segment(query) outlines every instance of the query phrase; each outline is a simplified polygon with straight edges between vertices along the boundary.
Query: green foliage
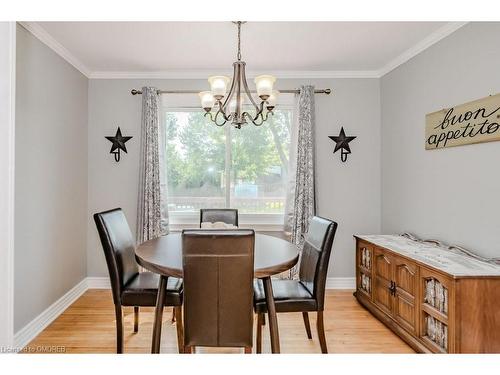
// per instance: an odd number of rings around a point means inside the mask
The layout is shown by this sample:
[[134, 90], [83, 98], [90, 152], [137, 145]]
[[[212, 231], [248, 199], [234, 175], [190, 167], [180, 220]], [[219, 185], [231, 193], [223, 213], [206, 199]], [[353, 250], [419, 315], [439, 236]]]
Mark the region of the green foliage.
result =
[[249, 124], [241, 129], [236, 129], [232, 128], [232, 151], [233, 181], [244, 180], [242, 181], [255, 183], [258, 177], [270, 173], [270, 167], [280, 166], [286, 168], [287, 160], [282, 162], [280, 158], [271, 128], [277, 129], [279, 145], [285, 148], [288, 157], [289, 141], [288, 112], [278, 112], [261, 126], [257, 127], [252, 124]]
[[166, 157], [169, 194], [182, 195], [189, 190], [189, 194], [205, 196], [223, 195], [225, 172], [226, 136], [226, 128], [230, 130], [231, 142], [232, 164], [231, 175], [232, 185], [239, 183], [257, 183], [258, 179], [271, 173], [272, 168], [281, 167], [286, 171], [290, 136], [291, 111], [278, 111], [269, 120], [259, 127], [249, 124], [239, 129], [235, 129], [229, 123], [222, 127], [218, 127], [204, 117], [201, 112], [179, 113], [168, 113], [165, 118], [166, 124]]

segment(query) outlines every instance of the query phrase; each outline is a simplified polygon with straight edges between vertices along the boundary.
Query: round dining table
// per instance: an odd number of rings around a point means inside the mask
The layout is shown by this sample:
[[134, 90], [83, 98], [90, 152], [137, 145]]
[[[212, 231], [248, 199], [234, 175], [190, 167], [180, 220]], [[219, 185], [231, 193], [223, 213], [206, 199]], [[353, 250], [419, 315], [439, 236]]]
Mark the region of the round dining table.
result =
[[[168, 277], [183, 278], [182, 242], [181, 233], [172, 233], [156, 239], [145, 242], [137, 247], [135, 254], [137, 262], [146, 269], [160, 275], [159, 290], [156, 306], [151, 353], [160, 353], [161, 327], [163, 308], [163, 300]], [[255, 238], [254, 261], [254, 277], [262, 280], [268, 309], [268, 316], [272, 353], [280, 353], [279, 335], [271, 280], [271, 276], [289, 270], [298, 262], [299, 254], [296, 246], [287, 241], [273, 236], [256, 233]]]

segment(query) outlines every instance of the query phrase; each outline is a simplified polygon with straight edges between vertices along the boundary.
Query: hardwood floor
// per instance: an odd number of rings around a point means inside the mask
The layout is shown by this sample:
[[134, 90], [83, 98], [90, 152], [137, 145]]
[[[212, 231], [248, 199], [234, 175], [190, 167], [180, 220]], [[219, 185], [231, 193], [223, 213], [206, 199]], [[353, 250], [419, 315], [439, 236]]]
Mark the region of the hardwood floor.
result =
[[[48, 347], [56, 346], [63, 347], [66, 353], [115, 353], [115, 324], [114, 309], [110, 290], [89, 290], [76, 301], [59, 317], [28, 345], [30, 352], [46, 352]], [[361, 306], [357, 302], [352, 295], [352, 291], [327, 290], [324, 320], [328, 348], [330, 353], [414, 353], [412, 349]], [[281, 353], [320, 353], [320, 347], [316, 330], [316, 313], [310, 313], [312, 333], [312, 340], [307, 339], [301, 313], [291, 313], [289, 314], [278, 314], [281, 348]], [[149, 353], [151, 343], [153, 308], [141, 308], [139, 327], [139, 333], [133, 334], [133, 308], [125, 308], [125, 330], [124, 339], [125, 353]], [[175, 325], [170, 324], [171, 308], [165, 308], [162, 334], [161, 353], [177, 353], [177, 346]], [[197, 348], [197, 352], [224, 353], [243, 352], [239, 349]], [[270, 346], [268, 326], [263, 329], [263, 353], [270, 353]]]

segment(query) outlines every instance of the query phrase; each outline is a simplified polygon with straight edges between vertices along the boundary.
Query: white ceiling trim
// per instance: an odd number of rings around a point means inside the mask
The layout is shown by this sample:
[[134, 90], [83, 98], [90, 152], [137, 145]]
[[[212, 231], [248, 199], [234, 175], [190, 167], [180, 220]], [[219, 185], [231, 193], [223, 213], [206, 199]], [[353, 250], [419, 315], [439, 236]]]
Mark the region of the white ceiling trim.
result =
[[[219, 71], [221, 70], [201, 71], [187, 70], [185, 71], [166, 71], [146, 72], [132, 71], [128, 72], [124, 71], [118, 71], [114, 72], [106, 71], [100, 71], [92, 72], [89, 76], [90, 79], [207, 79], [210, 75], [219, 74], [232, 75], [232, 71]], [[249, 79], [261, 74], [270, 74], [282, 79], [303, 79], [326, 78], [377, 78], [380, 76], [378, 71], [264, 71], [248, 71], [246, 74]]]
[[88, 78], [91, 73], [89, 69], [77, 58], [72, 54], [63, 46], [49, 34], [38, 23], [34, 22], [18, 22], [22, 26], [33, 35], [59, 55]]
[[379, 77], [381, 77], [398, 67], [438, 42], [456, 31], [460, 28], [467, 24], [467, 22], [449, 22], [416, 44], [391, 61], [379, 70]]

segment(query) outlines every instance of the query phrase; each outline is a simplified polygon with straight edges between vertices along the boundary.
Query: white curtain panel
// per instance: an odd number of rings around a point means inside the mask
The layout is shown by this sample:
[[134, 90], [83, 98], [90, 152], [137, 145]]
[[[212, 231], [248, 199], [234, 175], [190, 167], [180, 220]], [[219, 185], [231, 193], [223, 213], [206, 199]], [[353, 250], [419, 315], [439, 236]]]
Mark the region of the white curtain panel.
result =
[[[315, 151], [315, 117], [314, 86], [302, 86], [297, 97], [291, 136], [290, 160], [285, 211], [285, 230], [291, 233], [291, 241], [302, 251], [304, 235], [308, 230], [309, 222], [316, 212]], [[290, 278], [298, 278], [298, 265], [288, 272]]]
[[144, 242], [158, 237], [168, 232], [168, 214], [166, 221], [164, 217], [162, 222], [162, 203], [160, 167], [160, 143], [159, 135], [160, 117], [160, 96], [157, 88], [151, 87], [142, 87], [142, 112], [141, 135], [141, 151], [140, 160], [138, 205], [137, 210], [137, 243], [140, 244]]

